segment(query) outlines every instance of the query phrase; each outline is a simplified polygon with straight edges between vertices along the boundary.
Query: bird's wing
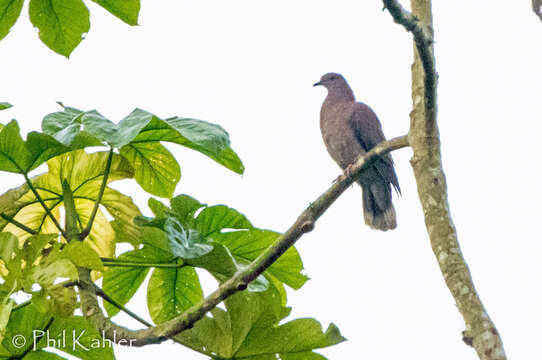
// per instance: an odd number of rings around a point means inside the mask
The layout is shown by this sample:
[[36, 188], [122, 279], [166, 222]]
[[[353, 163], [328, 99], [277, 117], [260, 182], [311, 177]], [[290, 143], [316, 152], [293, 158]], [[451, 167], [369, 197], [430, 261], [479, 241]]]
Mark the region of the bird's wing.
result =
[[[363, 103], [355, 103], [352, 114], [349, 121], [356, 138], [365, 151], [369, 151], [379, 143], [386, 140], [380, 123], [376, 115], [372, 109]], [[401, 193], [392, 158], [390, 154], [385, 154], [387, 155], [381, 156], [379, 160], [375, 161], [374, 165], [380, 175], [387, 181], [391, 183], [399, 194]]]

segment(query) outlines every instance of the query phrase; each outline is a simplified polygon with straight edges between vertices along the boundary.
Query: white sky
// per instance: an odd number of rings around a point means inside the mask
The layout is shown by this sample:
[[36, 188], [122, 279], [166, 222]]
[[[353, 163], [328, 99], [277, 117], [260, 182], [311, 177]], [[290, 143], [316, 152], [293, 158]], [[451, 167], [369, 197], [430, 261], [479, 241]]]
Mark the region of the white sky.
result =
[[[318, 120], [325, 89], [310, 87], [327, 71], [341, 72], [350, 83], [358, 99], [370, 105], [378, 115], [388, 138], [405, 134], [409, 126], [411, 37], [382, 10], [382, 1], [313, 0], [285, 1], [143, 1], [139, 27], [129, 27], [91, 2], [91, 31], [68, 60], [52, 52], [39, 41], [25, 14], [0, 44], [1, 87], [0, 101], [8, 101], [16, 107], [0, 113], [2, 123], [17, 118], [24, 132], [39, 129], [42, 116], [59, 109], [55, 101], [86, 110], [95, 108], [116, 122], [137, 106], [161, 116], [190, 116], [218, 123], [230, 133], [232, 145], [243, 160], [247, 171], [241, 178], [195, 152], [169, 145], [180, 161], [183, 176], [176, 193], [187, 193], [208, 204], [224, 203], [246, 214], [256, 226], [284, 232], [307, 205], [328, 187], [340, 171], [327, 154], [319, 132]], [[532, 13], [529, 1], [436, 1], [434, 7], [437, 66], [439, 74], [439, 123], [452, 213], [462, 247], [477, 288], [502, 337], [509, 358], [524, 359], [536, 357], [542, 333], [541, 250], [540, 134], [542, 75], [542, 24]], [[405, 148], [393, 154], [404, 197], [394, 200], [398, 219], [397, 231], [382, 233], [371, 230], [363, 224], [360, 188], [349, 189], [318, 222], [314, 231], [301, 239], [297, 246], [311, 280], [298, 292], [289, 291], [292, 318], [312, 316], [326, 325], [334, 321], [348, 341], [320, 352], [332, 359], [370, 358], [477, 359], [475, 352], [460, 340], [464, 324], [444, 283], [428, 241], [409, 160], [412, 152]], [[137, 349], [116, 348], [117, 358], [205, 359], [201, 355], [169, 343]], [[144, 211], [147, 198], [135, 185], [128, 190]], [[19, 184], [22, 179], [2, 174], [3, 190]], [[140, 294], [140, 301], [133, 301], [127, 306], [148, 317], [142, 305], [146, 294]], [[140, 326], [120, 315], [116, 320], [135, 327]]]

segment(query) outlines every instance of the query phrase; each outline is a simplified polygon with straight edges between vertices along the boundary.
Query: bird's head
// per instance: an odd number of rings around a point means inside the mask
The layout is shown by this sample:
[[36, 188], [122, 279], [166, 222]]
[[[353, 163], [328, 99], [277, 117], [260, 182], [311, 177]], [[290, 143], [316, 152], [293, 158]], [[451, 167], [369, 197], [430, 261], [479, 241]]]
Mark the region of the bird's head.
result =
[[323, 86], [329, 90], [330, 89], [344, 87], [345, 85], [348, 86], [345, 79], [344, 78], [341, 74], [335, 73], [327, 73], [322, 76], [319, 82], [316, 83], [312, 86]]

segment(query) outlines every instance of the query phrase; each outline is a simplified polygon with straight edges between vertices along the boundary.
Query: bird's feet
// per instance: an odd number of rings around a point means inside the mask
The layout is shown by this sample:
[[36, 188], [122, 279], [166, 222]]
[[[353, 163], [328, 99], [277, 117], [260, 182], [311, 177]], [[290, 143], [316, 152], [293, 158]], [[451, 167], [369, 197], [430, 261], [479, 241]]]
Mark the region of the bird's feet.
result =
[[342, 181], [346, 178], [350, 176], [352, 173], [352, 164], [349, 164], [343, 171], [343, 175], [339, 175], [333, 182], [333, 184]]
[[345, 177], [350, 177], [353, 171], [353, 166], [351, 163], [350, 166], [349, 164], [345, 170], [344, 168], [344, 173], [343, 171]]

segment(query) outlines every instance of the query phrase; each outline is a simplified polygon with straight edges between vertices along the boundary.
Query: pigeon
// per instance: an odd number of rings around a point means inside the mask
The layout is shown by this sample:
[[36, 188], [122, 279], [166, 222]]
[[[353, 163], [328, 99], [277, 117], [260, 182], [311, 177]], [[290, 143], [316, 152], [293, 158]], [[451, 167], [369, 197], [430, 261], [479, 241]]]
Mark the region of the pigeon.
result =
[[[321, 107], [320, 118], [320, 125], [322, 136], [328, 152], [334, 161], [348, 174], [350, 167], [359, 156], [369, 151], [379, 143], [386, 140], [380, 123], [374, 111], [368, 105], [356, 101], [352, 90], [343, 76], [337, 73], [327, 73], [313, 86], [324, 86], [328, 92], [327, 96]], [[397, 225], [395, 208], [392, 203], [392, 195], [391, 186], [393, 186], [397, 194], [401, 194], [400, 188], [391, 155], [387, 154], [376, 159], [364, 170], [356, 181], [362, 188], [363, 207], [365, 224], [374, 229], [384, 231], [395, 229]]]

